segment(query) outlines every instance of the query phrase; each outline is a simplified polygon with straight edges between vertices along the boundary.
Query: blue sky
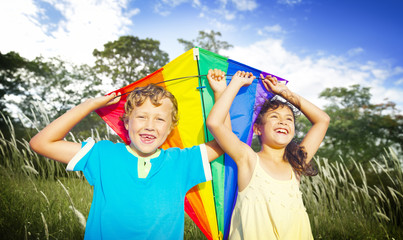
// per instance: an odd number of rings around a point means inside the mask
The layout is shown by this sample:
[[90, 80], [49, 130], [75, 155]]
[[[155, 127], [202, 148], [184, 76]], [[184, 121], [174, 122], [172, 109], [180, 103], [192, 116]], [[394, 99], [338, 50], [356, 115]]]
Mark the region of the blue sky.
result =
[[41, 55], [46, 57], [59, 56], [66, 60], [79, 63], [93, 64], [92, 51], [96, 48], [101, 49], [106, 42], [115, 40], [121, 35], [131, 35], [143, 38], [149, 37], [161, 42], [160, 48], [169, 54], [171, 60], [183, 53], [183, 47], [177, 42], [178, 37], [189, 40], [195, 39], [200, 30], [208, 31], [212, 30], [221, 32], [221, 39], [235, 46], [231, 49], [219, 53], [238, 61], [288, 79], [290, 89], [320, 105], [326, 104], [323, 100], [318, 98], [319, 93], [327, 87], [345, 87], [354, 84], [370, 87], [374, 103], [383, 102], [385, 98], [398, 104], [399, 109], [403, 110], [403, 49], [401, 42], [403, 38], [403, 0], [368, 1], [356, 0], [349, 1], [343, 0], [208, 0], [61, 0], [16, 0], [0, 2], [0, 52], [16, 51], [29, 60]]

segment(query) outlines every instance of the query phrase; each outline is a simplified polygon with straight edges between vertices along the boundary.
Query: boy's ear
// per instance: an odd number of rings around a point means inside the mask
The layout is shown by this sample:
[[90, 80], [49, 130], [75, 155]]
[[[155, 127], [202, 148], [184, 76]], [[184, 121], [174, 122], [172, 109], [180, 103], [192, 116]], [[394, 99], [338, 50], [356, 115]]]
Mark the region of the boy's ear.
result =
[[128, 124], [127, 120], [124, 120], [124, 125], [126, 130], [130, 130], [128, 128]]
[[171, 135], [173, 131], [177, 125], [178, 124], [175, 124], [171, 123], [170, 130], [170, 135]]

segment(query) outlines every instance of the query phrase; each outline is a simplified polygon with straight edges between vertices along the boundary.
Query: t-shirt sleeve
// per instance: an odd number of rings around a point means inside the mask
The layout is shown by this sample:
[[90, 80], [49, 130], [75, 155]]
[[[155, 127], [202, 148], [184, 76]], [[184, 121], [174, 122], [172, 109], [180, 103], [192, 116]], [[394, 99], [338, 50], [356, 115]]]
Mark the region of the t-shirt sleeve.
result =
[[67, 166], [66, 171], [82, 171], [89, 184], [93, 186], [99, 174], [99, 168], [100, 162], [98, 157], [99, 155], [99, 144], [95, 142], [92, 138], [88, 138], [85, 142], [82, 143], [82, 147], [78, 153], [71, 159]]
[[182, 161], [184, 168], [185, 175], [187, 184], [187, 188], [189, 189], [198, 184], [204, 182], [212, 180], [211, 170], [210, 165], [208, 159], [207, 152], [205, 144], [200, 145], [185, 149], [186, 153], [185, 157]]

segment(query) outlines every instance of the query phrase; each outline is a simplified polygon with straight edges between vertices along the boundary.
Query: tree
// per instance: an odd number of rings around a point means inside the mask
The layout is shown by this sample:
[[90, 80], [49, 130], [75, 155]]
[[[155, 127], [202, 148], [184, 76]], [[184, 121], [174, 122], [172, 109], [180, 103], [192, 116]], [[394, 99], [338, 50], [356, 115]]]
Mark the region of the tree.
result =
[[182, 39], [178, 39], [179, 43], [183, 44], [184, 46], [184, 50], [186, 51], [196, 46], [200, 47], [204, 49], [212, 52], [217, 53], [222, 49], [226, 50], [234, 46], [225, 41], [221, 41], [217, 39], [217, 37], [221, 37], [221, 33], [211, 30], [210, 33], [202, 31], [199, 31], [199, 34], [197, 38], [193, 40], [189, 41]]
[[20, 103], [15, 102], [26, 115], [31, 116], [30, 111], [33, 103], [38, 102], [42, 104], [43, 108], [49, 115], [50, 119], [53, 119], [60, 115], [69, 109], [80, 103], [87, 98], [96, 96], [100, 91], [97, 87], [102, 83], [101, 79], [97, 77], [92, 68], [87, 65], [76, 65], [72, 63], [66, 62], [59, 58], [51, 58], [46, 60], [41, 57], [37, 57], [34, 61], [42, 75], [33, 75], [27, 72], [24, 76], [27, 87]]
[[[0, 110], [5, 117], [0, 116], [1, 130], [7, 139], [10, 135], [10, 127], [5, 119], [10, 119], [18, 138], [31, 134], [29, 129], [34, 127], [41, 129], [51, 121], [62, 114], [69, 109], [80, 103], [89, 97], [93, 97], [101, 93], [99, 88], [101, 81], [92, 68], [87, 65], [76, 65], [64, 61], [58, 58], [45, 59], [40, 56], [31, 61], [22, 57], [17, 53], [11, 52], [4, 55], [0, 53]], [[74, 132], [87, 132], [99, 125], [105, 125], [100, 118], [92, 114], [77, 126]], [[101, 135], [107, 131], [100, 129]], [[20, 118], [16, 115], [25, 117]]]
[[[330, 160], [338, 160], [339, 154], [343, 159], [348, 161], [352, 159], [359, 162], [366, 162], [379, 156], [384, 153], [385, 148], [392, 147], [401, 152], [403, 148], [403, 116], [399, 114], [393, 102], [387, 102], [379, 104], [370, 104], [371, 99], [370, 88], [353, 85], [348, 88], [328, 88], [321, 92], [320, 97], [328, 100], [331, 103], [325, 106], [325, 111], [332, 118], [324, 141], [324, 145], [317, 151], [319, 156], [328, 158]], [[305, 119], [301, 124], [305, 129], [309, 126], [309, 122]]]
[[139, 39], [138, 37], [130, 36], [121, 36], [118, 40], [106, 43], [103, 51], [95, 49], [92, 54], [96, 57], [95, 68], [98, 73], [104, 73], [111, 78], [116, 88], [118, 88], [140, 79], [157, 70], [169, 62], [168, 54], [165, 52], [159, 49], [160, 42], [149, 38], [143, 39]]
[[6, 96], [17, 95], [23, 94], [26, 87], [26, 82], [22, 79], [23, 69], [35, 72], [34, 64], [26, 59], [22, 57], [16, 52], [10, 52], [6, 54], [2, 54], [0, 51], [0, 111], [7, 115], [11, 113], [9, 111], [7, 108]]
[[[74, 64], [55, 57], [47, 59], [38, 56], [34, 61], [42, 74], [39, 76], [33, 76], [27, 75], [23, 78], [28, 79], [28, 87], [20, 103], [15, 103], [23, 114], [29, 119], [26, 123], [30, 124], [34, 127], [41, 129], [47, 125], [51, 121], [55, 119], [73, 107], [81, 103], [86, 99], [95, 97], [101, 94], [106, 94], [101, 89], [102, 81], [97, 75], [93, 68], [85, 64], [79, 65]], [[95, 128], [101, 136], [107, 134], [107, 130], [103, 121], [97, 114], [91, 113], [88, 117], [84, 118], [72, 131], [76, 137], [88, 137]]]
[[22, 57], [17, 53], [12, 51], [3, 55], [0, 51], [0, 112], [3, 116], [0, 116], [0, 131], [4, 134], [6, 138], [10, 136], [10, 130], [6, 119], [9, 119], [12, 123], [17, 136], [21, 135], [24, 129], [21, 123], [16, 119], [12, 117], [12, 112], [10, 106], [17, 100], [11, 100], [27, 94], [25, 93], [29, 85], [27, 80], [24, 76], [28, 73], [35, 76], [40, 76], [41, 73], [37, 64]]

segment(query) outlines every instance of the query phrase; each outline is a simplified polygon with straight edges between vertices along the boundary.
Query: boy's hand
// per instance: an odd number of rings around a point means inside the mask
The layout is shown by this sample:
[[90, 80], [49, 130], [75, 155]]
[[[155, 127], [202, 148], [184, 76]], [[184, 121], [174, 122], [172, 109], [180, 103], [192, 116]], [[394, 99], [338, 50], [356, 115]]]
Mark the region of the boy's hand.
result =
[[116, 94], [115, 92], [109, 95], [105, 96], [108, 101], [105, 106], [107, 106], [115, 104], [119, 102], [121, 98], [121, 93], [119, 92]]
[[237, 82], [243, 86], [247, 86], [251, 84], [256, 77], [254, 76], [253, 75], [251, 72], [237, 71], [233, 76], [231, 80], [231, 82]]
[[208, 73], [207, 77], [209, 81], [210, 86], [215, 93], [222, 93], [225, 89], [227, 85], [226, 84], [226, 77], [225, 72], [222, 71], [218, 69], [213, 69], [215, 70], [210, 69]]
[[274, 94], [281, 95], [287, 91], [288, 89], [284, 82], [279, 82], [276, 77], [272, 77], [271, 75], [267, 75], [263, 80], [263, 75], [261, 74], [260, 76], [262, 80], [263, 84], [267, 90], [273, 92]]
[[98, 97], [88, 100], [94, 107], [96, 109], [97, 109], [111, 105], [115, 104], [119, 102], [121, 97], [120, 98], [121, 93], [119, 92], [118, 94], [114, 93], [104, 96]]

